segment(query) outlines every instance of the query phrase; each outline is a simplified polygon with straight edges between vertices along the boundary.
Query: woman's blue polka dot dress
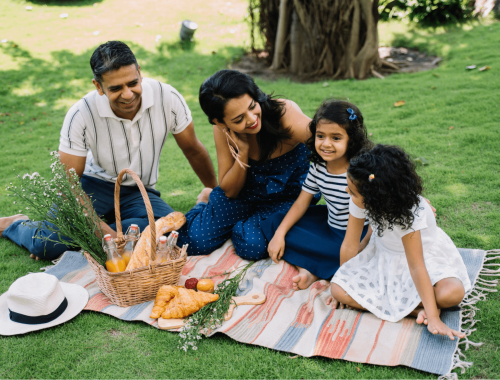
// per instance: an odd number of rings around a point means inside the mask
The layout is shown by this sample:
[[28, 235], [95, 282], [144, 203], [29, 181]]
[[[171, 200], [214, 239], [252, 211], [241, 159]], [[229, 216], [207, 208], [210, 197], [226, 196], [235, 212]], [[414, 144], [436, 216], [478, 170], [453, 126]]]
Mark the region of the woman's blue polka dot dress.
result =
[[262, 163], [249, 159], [246, 182], [238, 197], [233, 199], [226, 197], [220, 187], [216, 187], [210, 195], [209, 203], [200, 203], [193, 207], [186, 215], [187, 222], [179, 231], [178, 245], [189, 244], [188, 255], [205, 255], [209, 254], [222, 245], [227, 239], [231, 238], [238, 255], [247, 260], [258, 260], [268, 257], [267, 248], [268, 242], [264, 236], [260, 225], [262, 221], [277, 212], [287, 212], [300, 193], [302, 184], [308, 173], [309, 163], [307, 156], [308, 150], [302, 143], [298, 146], [281, 156], [266, 161]]

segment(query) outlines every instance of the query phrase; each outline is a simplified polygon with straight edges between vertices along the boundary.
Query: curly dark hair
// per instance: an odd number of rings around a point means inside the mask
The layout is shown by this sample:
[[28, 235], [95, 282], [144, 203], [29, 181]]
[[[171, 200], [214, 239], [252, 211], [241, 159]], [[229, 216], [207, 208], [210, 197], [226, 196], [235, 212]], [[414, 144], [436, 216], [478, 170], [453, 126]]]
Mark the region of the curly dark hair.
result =
[[[364, 203], [369, 219], [377, 225], [377, 233], [380, 237], [385, 229], [393, 230], [394, 225], [400, 226], [404, 229], [409, 229], [414, 221], [414, 211], [420, 202], [419, 196], [423, 191], [423, 185], [422, 180], [416, 172], [414, 163], [410, 158], [400, 147], [378, 144], [370, 150], [363, 152], [351, 161], [347, 172], [350, 179], [356, 187], [360, 195], [364, 197]], [[370, 180], [370, 174], [374, 174], [374, 178]]]
[[[348, 161], [357, 155], [361, 150], [371, 148], [373, 144], [368, 137], [366, 128], [363, 121], [363, 116], [357, 107], [349, 102], [332, 99], [326, 99], [318, 109], [309, 125], [311, 136], [305, 144], [311, 152], [309, 156], [310, 161], [317, 163], [321, 163], [325, 162], [317, 152], [315, 146], [316, 129], [319, 122], [324, 121], [334, 122], [346, 130], [349, 139], [346, 154]], [[354, 121], [348, 118], [352, 115], [346, 110], [351, 108], [357, 117]]]
[[229, 100], [248, 94], [252, 99], [260, 104], [262, 111], [262, 116], [261, 120], [262, 126], [261, 130], [257, 134], [257, 141], [260, 152], [259, 163], [269, 159], [273, 153], [283, 141], [291, 138], [290, 128], [284, 127], [280, 121], [285, 112], [285, 104], [271, 95], [266, 94], [260, 89], [249, 75], [233, 70], [226, 69], [217, 72], [205, 80], [200, 88], [199, 95], [199, 100], [201, 108], [208, 117], [209, 123], [214, 124], [214, 120], [224, 124], [225, 107]]

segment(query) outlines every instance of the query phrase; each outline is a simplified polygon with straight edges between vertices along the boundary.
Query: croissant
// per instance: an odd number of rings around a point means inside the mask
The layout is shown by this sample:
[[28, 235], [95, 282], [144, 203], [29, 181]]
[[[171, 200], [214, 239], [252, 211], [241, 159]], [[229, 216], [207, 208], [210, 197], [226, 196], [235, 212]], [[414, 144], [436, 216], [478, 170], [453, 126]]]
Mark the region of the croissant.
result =
[[[150, 231], [150, 226], [147, 226], [143, 232], [135, 248], [126, 270], [130, 270], [149, 265], [149, 256], [147, 252], [151, 250]], [[161, 218], [156, 221], [156, 243], [158, 244], [160, 237], [166, 233], [180, 228], [185, 223], [186, 219], [184, 215], [180, 212], [173, 212]]]
[[[178, 318], [182, 318], [191, 314], [197, 311], [207, 304], [218, 300], [219, 296], [217, 295], [206, 293], [199, 293], [195, 291], [178, 286], [164, 285], [158, 291], [150, 318], [155, 319], [161, 316], [167, 319]], [[175, 316], [166, 316], [171, 314]]]
[[179, 295], [178, 291], [176, 286], [164, 285], [158, 291], [154, 304], [150, 318], [155, 319], [159, 318], [165, 309], [168, 302], [173, 298]]

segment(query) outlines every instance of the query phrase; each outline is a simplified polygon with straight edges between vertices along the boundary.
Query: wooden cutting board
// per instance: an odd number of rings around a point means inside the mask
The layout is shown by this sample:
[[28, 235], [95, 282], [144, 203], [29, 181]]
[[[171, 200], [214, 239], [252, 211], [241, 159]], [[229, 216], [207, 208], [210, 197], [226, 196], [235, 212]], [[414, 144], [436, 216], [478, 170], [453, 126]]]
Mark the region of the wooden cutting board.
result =
[[[261, 293], [257, 293], [257, 294], [235, 297], [232, 299], [237, 303], [231, 305], [225, 317], [226, 321], [230, 319], [236, 306], [247, 305], [256, 305], [263, 304], [266, 300], [265, 294]], [[164, 319], [160, 317], [158, 320], [158, 327], [163, 330], [176, 329], [184, 326], [184, 319]]]

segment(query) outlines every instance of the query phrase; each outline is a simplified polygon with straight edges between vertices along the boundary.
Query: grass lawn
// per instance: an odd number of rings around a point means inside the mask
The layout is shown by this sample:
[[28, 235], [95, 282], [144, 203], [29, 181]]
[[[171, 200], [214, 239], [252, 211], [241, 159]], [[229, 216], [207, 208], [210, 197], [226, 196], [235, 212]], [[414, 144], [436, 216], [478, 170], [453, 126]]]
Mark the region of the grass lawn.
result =
[[[71, 2], [3, 0], [0, 5], [0, 38], [9, 40], [0, 46], [0, 216], [18, 213], [19, 209], [6, 194], [5, 186], [14, 179], [13, 169], [20, 173], [37, 171], [48, 176], [50, 160], [49, 152], [58, 148], [59, 133], [65, 113], [72, 104], [93, 88], [89, 63], [90, 55], [98, 44], [115, 38], [128, 42], [137, 56], [144, 75], [170, 83], [184, 95], [192, 111], [197, 133], [216, 163], [212, 130], [198, 104], [197, 95], [200, 84], [205, 78], [241, 55], [249, 39], [244, 17], [247, 4], [246, 0], [187, 0], [180, 2], [165, 0], [97, 0]], [[424, 157], [430, 164], [418, 170], [425, 180], [426, 194], [438, 211], [438, 223], [450, 236], [458, 247], [489, 249], [500, 248], [500, 101], [497, 92], [500, 87], [500, 22], [491, 22], [446, 30], [414, 30], [401, 23], [380, 24], [380, 37], [383, 44], [422, 48], [445, 58], [438, 69], [428, 72], [394, 75], [385, 79], [355, 80], [301, 84], [280, 80], [273, 82], [257, 81], [263, 90], [294, 99], [310, 117], [325, 97], [347, 98], [361, 109], [374, 141], [400, 145], [415, 157]], [[59, 327], [22, 336], [0, 338], [0, 378], [433, 378], [428, 374], [404, 367], [389, 368], [320, 358], [289, 359], [290, 354], [238, 343], [222, 335], [202, 341], [198, 351], [186, 354], [177, 349], [177, 334], [156, 330], [142, 323], [127, 323], [99, 313], [84, 312], [73, 320]], [[479, 304], [477, 331], [471, 335], [471, 340], [484, 342], [484, 346], [467, 350], [467, 360], [475, 363], [461, 378], [494, 378], [500, 373], [500, 296], [495, 293]], [[173, 140], [169, 138], [163, 153], [157, 187], [165, 200], [177, 210], [185, 212], [192, 207], [202, 186]], [[0, 239], [0, 293], [4, 293], [15, 279], [48, 264], [31, 260], [27, 252], [5, 239]], [[177, 43], [180, 21], [189, 18], [199, 23], [195, 45], [182, 49]], [[465, 65], [492, 66], [490, 71], [465, 71]], [[406, 100], [404, 107], [392, 107], [397, 100]], [[61, 13], [69, 13], [67, 20], [59, 18]], [[26, 11], [26, 5], [32, 5], [34, 10]]]

